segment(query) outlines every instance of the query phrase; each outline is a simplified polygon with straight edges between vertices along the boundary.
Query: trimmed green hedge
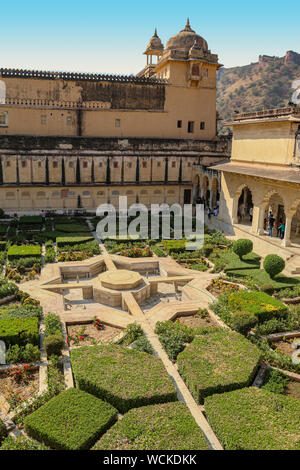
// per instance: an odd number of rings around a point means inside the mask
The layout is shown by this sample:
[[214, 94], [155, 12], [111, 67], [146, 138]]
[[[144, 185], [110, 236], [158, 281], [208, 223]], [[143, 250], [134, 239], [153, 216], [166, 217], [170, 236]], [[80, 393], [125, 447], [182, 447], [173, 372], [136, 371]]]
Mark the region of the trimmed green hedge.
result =
[[92, 235], [90, 236], [83, 235], [85, 236], [63, 237], [61, 236], [56, 238], [57, 249], [58, 248], [65, 245], [67, 245], [72, 246], [78, 244], [82, 244], [90, 241], [94, 241], [95, 239]]
[[88, 234], [90, 231], [88, 225], [84, 224], [55, 224], [55, 230], [60, 232], [73, 233], [87, 232]]
[[40, 258], [41, 256], [41, 246], [39, 245], [13, 245], [8, 249], [7, 256], [9, 260], [12, 260], [21, 257], [35, 257]]
[[30, 415], [26, 417], [24, 422], [26, 432], [33, 438], [41, 441], [55, 449], [66, 450], [85, 450], [90, 448], [96, 441], [117, 419], [117, 410], [107, 403], [81, 390], [70, 388], [53, 398], [48, 402]]
[[220, 395], [214, 395], [205, 399], [205, 409], [208, 420], [222, 443], [225, 449], [232, 450], [300, 450], [300, 422], [299, 418], [300, 414], [300, 400], [297, 399], [275, 394], [266, 390], [262, 390], [255, 387], [251, 387], [233, 391]]
[[4, 440], [0, 449], [1, 450], [30, 450], [34, 451], [39, 450], [50, 450], [48, 447], [43, 444], [31, 439], [21, 435], [16, 438], [9, 436]]
[[19, 290], [18, 286], [15, 284], [11, 282], [7, 282], [6, 280], [1, 280], [0, 283], [0, 299], [17, 294]]
[[208, 450], [209, 447], [199, 427], [194, 420], [185, 404], [180, 402], [169, 403], [146, 406], [131, 410], [109, 430], [103, 435], [93, 448], [93, 450], [201, 450]]
[[226, 329], [219, 328], [213, 330], [202, 336], [196, 336], [194, 340], [179, 354], [177, 359], [178, 369], [195, 399], [198, 403], [202, 404], [206, 396], [248, 386], [252, 381], [258, 368], [261, 355], [260, 350], [240, 334]]
[[282, 303], [282, 302], [263, 292], [257, 292], [239, 291], [233, 293], [229, 295], [228, 300], [228, 308], [234, 312], [241, 311], [256, 315], [259, 324], [274, 317], [280, 317], [285, 316], [288, 310], [287, 306]]
[[41, 224], [43, 223], [43, 219], [42, 216], [21, 216], [19, 220], [19, 224], [29, 224], [27, 225], [36, 224]]
[[0, 340], [2, 340], [8, 345], [18, 344], [18, 345], [22, 346], [30, 343], [34, 345], [38, 345], [39, 341], [39, 321], [37, 317], [28, 317], [26, 318], [12, 318], [0, 319]]
[[177, 400], [177, 395], [176, 390], [161, 361], [161, 360], [149, 354], [117, 345], [106, 344], [96, 346], [82, 347], [71, 351], [71, 361], [76, 384], [77, 387], [109, 402], [119, 410], [124, 413], [132, 408], [152, 404], [173, 401]]

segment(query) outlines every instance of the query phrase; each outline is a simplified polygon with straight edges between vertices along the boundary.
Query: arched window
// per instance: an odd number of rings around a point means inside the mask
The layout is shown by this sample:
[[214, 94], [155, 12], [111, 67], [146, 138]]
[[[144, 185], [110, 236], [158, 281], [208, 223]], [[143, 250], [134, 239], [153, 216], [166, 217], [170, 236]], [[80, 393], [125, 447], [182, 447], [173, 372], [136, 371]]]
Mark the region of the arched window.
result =
[[90, 191], [83, 191], [82, 196], [85, 197], [90, 197]]
[[30, 198], [30, 196], [29, 192], [22, 192], [21, 194], [21, 198], [28, 199]]
[[112, 195], [115, 196], [119, 196], [120, 194], [120, 192], [116, 190], [114, 190], [113, 192], [112, 190]]
[[69, 191], [68, 193], [68, 197], [75, 197], [76, 195], [75, 191]]
[[161, 194], [161, 191], [160, 190], [156, 190], [155, 189], [154, 194]]
[[60, 193], [57, 191], [53, 191], [52, 193], [52, 197], [57, 198], [55, 197], [60, 197]]
[[98, 191], [97, 194], [97, 196], [103, 196], [104, 194], [104, 192], [102, 191]]
[[0, 81], [0, 104], [5, 104], [6, 100], [6, 86], [4, 81]]
[[45, 192], [39, 191], [37, 194], [37, 198], [41, 198], [39, 199], [45, 198]]
[[6, 195], [6, 199], [15, 199], [15, 193], [13, 192], [7, 192]]

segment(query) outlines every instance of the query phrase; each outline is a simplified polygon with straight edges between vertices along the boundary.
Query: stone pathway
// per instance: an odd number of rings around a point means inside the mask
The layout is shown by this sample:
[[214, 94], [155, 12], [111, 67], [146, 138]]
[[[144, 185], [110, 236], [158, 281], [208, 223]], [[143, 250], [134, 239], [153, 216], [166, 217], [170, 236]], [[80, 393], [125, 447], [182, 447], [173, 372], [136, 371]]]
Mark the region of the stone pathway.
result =
[[[46, 313], [50, 311], [60, 315], [64, 328], [64, 333], [66, 337], [66, 323], [77, 323], [91, 321], [96, 315], [106, 324], [124, 329], [129, 324], [135, 322], [141, 326], [154, 350], [156, 356], [161, 359], [177, 390], [178, 399], [186, 404], [198, 425], [204, 434], [211, 448], [217, 450], [223, 449], [220, 443], [202, 412], [203, 408], [197, 404], [177, 370], [176, 365], [171, 362], [161, 344], [158, 337], [154, 332], [156, 322], [172, 319], [181, 313], [191, 314], [195, 313], [201, 308], [207, 308], [214, 299], [205, 288], [218, 275], [209, 273], [190, 270], [179, 266], [176, 261], [171, 258], [146, 258], [132, 259], [109, 254], [104, 246], [94, 233], [103, 254], [82, 262], [74, 262], [54, 264], [47, 264], [43, 269], [39, 281], [30, 281], [20, 286], [30, 294], [39, 299]], [[123, 309], [109, 307], [92, 301], [78, 304], [70, 310], [64, 310], [62, 296], [44, 289], [45, 283], [50, 282], [56, 283], [60, 265], [69, 268], [80, 266], [91, 267], [100, 262], [105, 263], [107, 270], [112, 271], [125, 268], [130, 270], [143, 271], [147, 270], [147, 262], [151, 267], [150, 272], [158, 272], [161, 278], [165, 278], [167, 282], [176, 282], [176, 278], [180, 276], [185, 285], [181, 289], [181, 300], [177, 300], [174, 293], [174, 299], [170, 302], [161, 302], [150, 308], [143, 310], [136, 300], [133, 294], [129, 291], [122, 291]], [[65, 374], [67, 387], [74, 387], [68, 347], [63, 352]], [[209, 312], [214, 321], [227, 328], [210, 310]], [[150, 282], [152, 278], [147, 276]], [[165, 281], [161, 281], [163, 286]], [[87, 282], [91, 282], [90, 278]]]

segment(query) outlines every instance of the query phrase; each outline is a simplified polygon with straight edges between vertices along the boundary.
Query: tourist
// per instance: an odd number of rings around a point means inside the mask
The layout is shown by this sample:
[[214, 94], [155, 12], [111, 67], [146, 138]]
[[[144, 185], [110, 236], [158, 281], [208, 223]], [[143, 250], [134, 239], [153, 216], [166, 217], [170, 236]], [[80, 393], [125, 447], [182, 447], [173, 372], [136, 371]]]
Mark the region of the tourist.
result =
[[285, 224], [283, 221], [279, 228], [280, 232], [280, 239], [282, 240], [284, 239], [285, 229]]
[[218, 215], [218, 212], [219, 210], [217, 206], [214, 208], [213, 215], [216, 216]]
[[272, 237], [272, 233], [274, 224], [274, 218], [272, 213], [270, 210], [268, 218], [268, 222], [269, 236]]
[[282, 224], [282, 219], [278, 219], [280, 220], [277, 222], [277, 228], [276, 226], [277, 230], [277, 237], [281, 237], [281, 230], [280, 228]]

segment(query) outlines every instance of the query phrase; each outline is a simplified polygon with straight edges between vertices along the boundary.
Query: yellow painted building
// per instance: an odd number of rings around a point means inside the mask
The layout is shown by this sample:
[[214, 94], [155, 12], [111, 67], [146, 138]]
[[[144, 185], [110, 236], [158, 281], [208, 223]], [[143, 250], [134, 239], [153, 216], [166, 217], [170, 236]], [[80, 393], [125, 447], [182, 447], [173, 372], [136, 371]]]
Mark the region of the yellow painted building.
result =
[[194, 170], [196, 165], [204, 165], [220, 161], [228, 154], [228, 141], [216, 136], [216, 72], [220, 66], [217, 55], [211, 53], [205, 40], [195, 32], [187, 21], [185, 28], [169, 40], [164, 47], [155, 31], [145, 51], [147, 65], [137, 76], [126, 76], [6, 69], [0, 69], [0, 152], [1, 164], [0, 207], [10, 211], [37, 211], [45, 209], [58, 209], [67, 210], [82, 209], [95, 210], [99, 203], [112, 202], [120, 195], [129, 195], [133, 202], [139, 201], [149, 206], [152, 202], [191, 202], [195, 199]]
[[[300, 108], [296, 106], [238, 115], [228, 124], [233, 128], [232, 152], [230, 161], [225, 162], [214, 165], [201, 171], [202, 180], [209, 170], [214, 175], [218, 174], [220, 183], [220, 204], [219, 213], [216, 218], [212, 218], [211, 222], [215, 227], [228, 233], [240, 236], [262, 236], [260, 243], [266, 240], [273, 242], [280, 239], [280, 233], [279, 226], [284, 224], [285, 228], [280, 244], [284, 247], [299, 246], [300, 240]], [[269, 215], [271, 211], [274, 221], [274, 227], [269, 232]]]

